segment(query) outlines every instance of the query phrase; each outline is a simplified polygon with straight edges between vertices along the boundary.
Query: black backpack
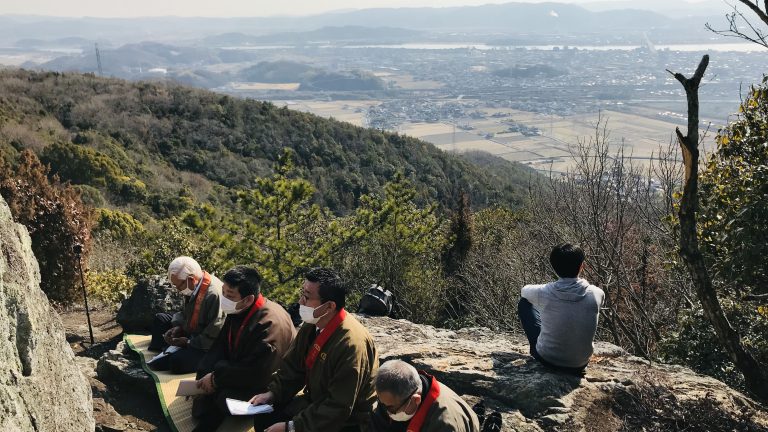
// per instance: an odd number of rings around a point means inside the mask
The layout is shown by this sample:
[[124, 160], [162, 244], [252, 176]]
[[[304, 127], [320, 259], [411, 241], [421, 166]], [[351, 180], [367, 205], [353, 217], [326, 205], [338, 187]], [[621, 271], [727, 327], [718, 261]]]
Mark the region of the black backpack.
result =
[[358, 313], [365, 314], [372, 316], [388, 316], [392, 310], [394, 301], [392, 293], [389, 291], [376, 284], [372, 284], [368, 291], [363, 296], [360, 301], [358, 309]]

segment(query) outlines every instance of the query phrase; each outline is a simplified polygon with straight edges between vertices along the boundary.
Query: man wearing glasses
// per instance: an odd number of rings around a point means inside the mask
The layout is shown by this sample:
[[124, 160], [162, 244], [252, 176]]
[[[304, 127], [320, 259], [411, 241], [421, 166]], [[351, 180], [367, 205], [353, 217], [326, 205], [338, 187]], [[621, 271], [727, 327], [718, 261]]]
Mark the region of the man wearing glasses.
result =
[[197, 371], [198, 364], [219, 334], [224, 322], [225, 316], [220, 307], [220, 298], [222, 294], [222, 281], [215, 276], [203, 271], [198, 263], [190, 257], [182, 256], [175, 259], [168, 266], [168, 276], [171, 284], [186, 298], [183, 310], [172, 315], [165, 313], [156, 314], [152, 332], [152, 337], [149, 347], [150, 351], [163, 351], [167, 355], [159, 356], [148, 363], [151, 369], [159, 371], [169, 371], [175, 374], [183, 374]]
[[[378, 368], [378, 356], [372, 337], [362, 324], [345, 311], [346, 291], [338, 275], [332, 269], [318, 268], [309, 271], [305, 276], [299, 302], [302, 325], [276, 373], [272, 377], [267, 392], [256, 395], [249, 401], [254, 405], [273, 404], [276, 412], [254, 416], [254, 424], [256, 432], [348, 432], [365, 430], [375, 397], [373, 387], [373, 378]], [[303, 395], [296, 396], [303, 389]]]
[[369, 432], [480, 432], [478, 417], [464, 400], [444, 384], [425, 373], [420, 373], [411, 365], [400, 360], [390, 360], [381, 365], [375, 379], [375, 386], [378, 397], [377, 407], [371, 415]]

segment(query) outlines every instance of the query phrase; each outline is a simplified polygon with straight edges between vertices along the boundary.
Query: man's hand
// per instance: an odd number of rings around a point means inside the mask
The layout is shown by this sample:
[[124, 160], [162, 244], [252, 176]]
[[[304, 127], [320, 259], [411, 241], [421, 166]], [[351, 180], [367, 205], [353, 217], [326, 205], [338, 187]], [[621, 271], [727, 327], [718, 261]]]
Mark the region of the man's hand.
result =
[[175, 326], [170, 329], [164, 333], [163, 337], [166, 342], [170, 345], [172, 345], [172, 340], [175, 338], [180, 337], [183, 332], [181, 327], [179, 326]]
[[202, 389], [206, 394], [210, 394], [215, 392], [215, 388], [214, 384], [213, 373], [211, 372], [206, 375], [200, 379], [196, 383], [198, 388]]
[[176, 338], [172, 338], [170, 345], [178, 346], [183, 348], [187, 346], [188, 344], [188, 338], [186, 337], [180, 337]]
[[264, 432], [284, 432], [287, 430], [285, 429], [286, 423], [284, 422], [280, 422], [282, 423], [277, 423], [273, 425], [266, 429], [265, 430]]
[[265, 393], [258, 394], [252, 397], [249, 401], [252, 405], [257, 405], [268, 404], [272, 402], [274, 398], [274, 394], [270, 391]]

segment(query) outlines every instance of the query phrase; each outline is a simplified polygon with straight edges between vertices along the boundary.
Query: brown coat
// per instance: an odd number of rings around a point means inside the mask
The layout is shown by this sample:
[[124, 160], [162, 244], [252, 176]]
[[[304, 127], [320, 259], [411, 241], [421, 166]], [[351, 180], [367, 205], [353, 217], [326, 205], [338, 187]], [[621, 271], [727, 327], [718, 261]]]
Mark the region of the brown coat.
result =
[[[479, 421], [475, 413], [463, 399], [443, 383], [439, 383], [440, 393], [437, 399], [428, 410], [420, 432], [480, 432]], [[378, 407], [371, 416], [369, 432], [405, 432], [410, 421], [396, 422], [392, 420], [382, 407]], [[423, 384], [422, 391], [423, 397], [429, 392], [429, 385], [427, 380], [422, 379]]]
[[[249, 311], [244, 311], [240, 314], [227, 316], [222, 330], [210, 350], [199, 364], [198, 379], [210, 372], [214, 373], [214, 378], [217, 390], [230, 389], [244, 390], [253, 394], [265, 392], [270, 381], [272, 373], [276, 371], [283, 356], [287, 351], [296, 333], [294, 326], [289, 315], [282, 306], [267, 299], [265, 304], [254, 314], [243, 329], [237, 344], [235, 344], [238, 331]], [[230, 328], [232, 339], [232, 350], [229, 343]]]
[[310, 405], [293, 417], [296, 432], [336, 432], [346, 425], [356, 424], [366, 431], [370, 411], [375, 400], [373, 379], [378, 368], [378, 356], [373, 339], [365, 327], [349, 313], [325, 344], [308, 376], [305, 365], [306, 356], [316, 337], [316, 326], [305, 324], [300, 328], [279, 369], [274, 376], [268, 389], [274, 393], [276, 406], [286, 406], [307, 383], [305, 391]]

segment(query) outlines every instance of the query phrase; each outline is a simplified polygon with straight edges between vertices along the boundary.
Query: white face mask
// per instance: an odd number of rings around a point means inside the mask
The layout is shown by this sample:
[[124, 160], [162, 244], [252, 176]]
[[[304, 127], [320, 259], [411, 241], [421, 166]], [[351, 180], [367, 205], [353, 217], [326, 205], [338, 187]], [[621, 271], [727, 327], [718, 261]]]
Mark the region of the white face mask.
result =
[[188, 288], [185, 288], [185, 289], [181, 291], [181, 294], [185, 296], [191, 296], [193, 292], [194, 291]]
[[220, 307], [223, 312], [228, 315], [239, 313], [244, 309], [237, 309], [237, 302], [231, 300], [222, 295], [220, 298]]
[[[316, 324], [325, 314], [319, 317], [314, 317], [314, 312], [317, 308], [312, 308], [304, 305], [300, 305], [299, 312], [301, 318], [305, 323], [310, 324]], [[318, 308], [324, 306], [323, 305], [318, 306]]]
[[[414, 416], [416, 412], [412, 414], [406, 414], [404, 410], [394, 414], [388, 413], [388, 414], [392, 420], [398, 422], [402, 422], [410, 420]], [[406, 404], [406, 407], [410, 402]]]

